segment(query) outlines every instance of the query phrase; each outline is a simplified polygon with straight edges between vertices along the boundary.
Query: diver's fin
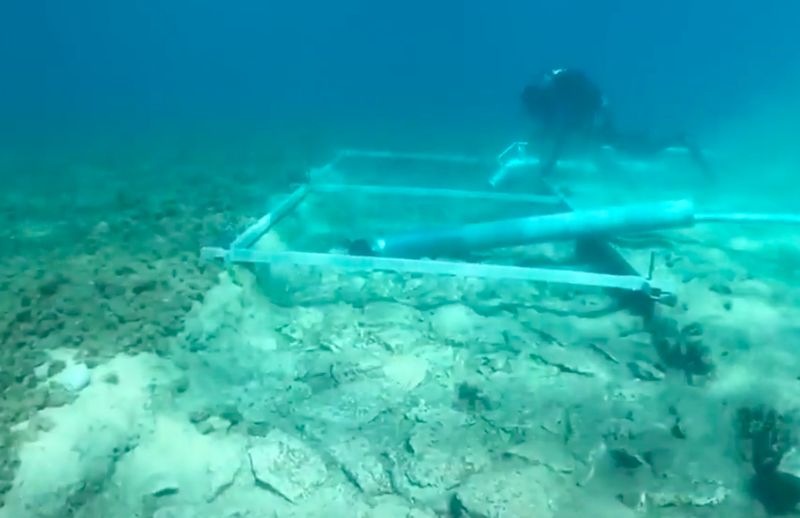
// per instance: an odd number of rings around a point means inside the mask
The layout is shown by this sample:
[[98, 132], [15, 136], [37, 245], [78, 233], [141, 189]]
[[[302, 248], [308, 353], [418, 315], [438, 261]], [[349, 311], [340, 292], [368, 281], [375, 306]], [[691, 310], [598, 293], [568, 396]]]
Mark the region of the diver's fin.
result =
[[688, 146], [688, 150], [692, 159], [695, 163], [701, 170], [706, 177], [706, 178], [710, 179], [714, 177], [714, 172], [712, 168], [705, 155], [699, 147], [695, 146]]
[[681, 135], [678, 140], [680, 145], [687, 150], [691, 159], [695, 164], [703, 173], [706, 178], [710, 179], [714, 177], [714, 172], [705, 154], [700, 147], [692, 141], [688, 139], [685, 135]]

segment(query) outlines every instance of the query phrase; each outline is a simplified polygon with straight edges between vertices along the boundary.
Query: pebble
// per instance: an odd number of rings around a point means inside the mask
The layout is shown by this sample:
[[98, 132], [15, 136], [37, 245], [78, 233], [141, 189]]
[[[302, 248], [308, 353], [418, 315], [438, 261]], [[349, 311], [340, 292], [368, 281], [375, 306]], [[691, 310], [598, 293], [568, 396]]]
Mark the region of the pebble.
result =
[[609, 451], [610, 454], [616, 465], [625, 469], [635, 469], [645, 464], [644, 459], [639, 455], [625, 448], [616, 448]]
[[54, 360], [47, 368], [47, 375], [50, 377], [54, 376], [62, 372], [66, 367], [65, 361], [60, 360]]
[[664, 379], [665, 375], [663, 371], [660, 370], [656, 367], [646, 362], [640, 361], [635, 361], [627, 363], [632, 374], [637, 378], [644, 381], [658, 381]]
[[46, 405], [49, 407], [60, 407], [65, 405], [71, 403], [72, 399], [71, 395], [63, 386], [57, 386], [50, 389], [47, 396]]
[[210, 415], [208, 411], [204, 410], [195, 410], [189, 413], [189, 420], [194, 424], [199, 423], [208, 419]]
[[165, 473], [154, 473], [147, 482], [147, 493], [152, 496], [157, 497], [169, 496], [179, 492], [179, 487], [178, 483]]
[[72, 364], [59, 373], [56, 378], [56, 381], [69, 391], [73, 392], [77, 392], [88, 386], [91, 380], [91, 377], [89, 369], [85, 364]]
[[115, 385], [119, 383], [119, 378], [117, 374], [113, 372], [110, 372], [104, 376], [103, 381], [109, 384], [111, 384]]

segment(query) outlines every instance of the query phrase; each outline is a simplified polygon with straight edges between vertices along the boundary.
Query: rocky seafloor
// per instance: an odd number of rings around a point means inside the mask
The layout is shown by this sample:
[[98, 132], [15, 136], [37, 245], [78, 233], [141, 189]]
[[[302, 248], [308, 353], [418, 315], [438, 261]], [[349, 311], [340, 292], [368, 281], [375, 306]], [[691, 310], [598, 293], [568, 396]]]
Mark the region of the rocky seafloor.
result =
[[[751, 233], [752, 238], [697, 229], [619, 242], [634, 258], [658, 249], [661, 276], [677, 285], [678, 305], [660, 307], [655, 318], [642, 319], [603, 291], [515, 282], [380, 273], [350, 274], [306, 268], [274, 268], [268, 275], [246, 268], [224, 269], [198, 262], [198, 248], [251, 222], [257, 202], [235, 206], [218, 201], [251, 195], [208, 188], [207, 196], [132, 197], [128, 191], [115, 192], [106, 205], [77, 208], [67, 199], [52, 218], [54, 198], [35, 200], [5, 199], [2, 299], [0, 517], [384, 517], [761, 516], [792, 512], [800, 499], [800, 454], [797, 449], [800, 363], [796, 362], [800, 292], [795, 281], [800, 250], [791, 237]], [[536, 249], [556, 262], [573, 251], [566, 246]]]

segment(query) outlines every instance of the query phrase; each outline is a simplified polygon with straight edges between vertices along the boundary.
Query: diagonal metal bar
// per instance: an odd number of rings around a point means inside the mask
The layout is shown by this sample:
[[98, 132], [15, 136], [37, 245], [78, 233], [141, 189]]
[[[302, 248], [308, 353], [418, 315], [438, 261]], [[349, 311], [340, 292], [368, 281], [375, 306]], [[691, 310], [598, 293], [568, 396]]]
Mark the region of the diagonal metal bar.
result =
[[303, 184], [293, 192], [270, 212], [262, 217], [256, 222], [249, 227], [241, 234], [236, 239], [230, 246], [233, 249], [249, 248], [261, 237], [265, 234], [275, 225], [288, 214], [306, 197], [310, 190], [309, 184]]

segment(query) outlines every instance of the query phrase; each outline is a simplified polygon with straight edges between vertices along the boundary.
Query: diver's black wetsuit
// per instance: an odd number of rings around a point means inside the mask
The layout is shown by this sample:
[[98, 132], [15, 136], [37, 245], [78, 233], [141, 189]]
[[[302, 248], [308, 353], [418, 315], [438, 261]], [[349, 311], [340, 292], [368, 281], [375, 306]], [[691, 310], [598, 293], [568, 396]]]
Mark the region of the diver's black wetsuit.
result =
[[522, 102], [531, 118], [539, 124], [542, 137], [548, 140], [549, 147], [541, 163], [541, 173], [545, 175], [552, 171], [561, 155], [568, 140], [575, 137], [587, 138], [599, 145], [607, 145], [623, 153], [642, 156], [652, 156], [672, 147], [685, 148], [706, 175], [710, 175], [710, 169], [700, 150], [682, 136], [657, 140], [642, 135], [622, 134], [613, 126], [605, 98], [597, 86], [581, 70], [559, 69], [547, 73], [538, 84], [527, 86], [522, 93]]

